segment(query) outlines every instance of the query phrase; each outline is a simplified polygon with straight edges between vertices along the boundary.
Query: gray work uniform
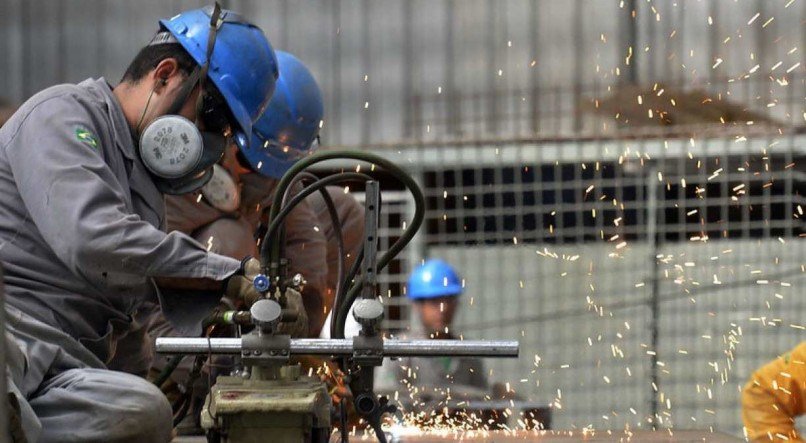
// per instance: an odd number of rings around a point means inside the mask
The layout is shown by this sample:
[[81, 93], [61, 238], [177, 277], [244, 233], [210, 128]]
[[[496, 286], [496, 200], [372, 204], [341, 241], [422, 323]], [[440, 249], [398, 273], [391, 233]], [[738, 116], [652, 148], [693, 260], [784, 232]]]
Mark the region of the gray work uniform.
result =
[[135, 312], [146, 300], [155, 300], [154, 277], [208, 278], [221, 281], [239, 269], [239, 261], [209, 253], [186, 234], [161, 232], [165, 224], [164, 201], [138, 157], [127, 121], [119, 104], [105, 79], [52, 87], [33, 96], [0, 128], [0, 260], [5, 269], [5, 286], [9, 317], [10, 353], [18, 357], [9, 363], [12, 387], [21, 400], [26, 433], [31, 441], [169, 441], [171, 430], [170, 406], [158, 390], [138, 377], [106, 370], [106, 365], [114, 355], [117, 340], [129, 332]]

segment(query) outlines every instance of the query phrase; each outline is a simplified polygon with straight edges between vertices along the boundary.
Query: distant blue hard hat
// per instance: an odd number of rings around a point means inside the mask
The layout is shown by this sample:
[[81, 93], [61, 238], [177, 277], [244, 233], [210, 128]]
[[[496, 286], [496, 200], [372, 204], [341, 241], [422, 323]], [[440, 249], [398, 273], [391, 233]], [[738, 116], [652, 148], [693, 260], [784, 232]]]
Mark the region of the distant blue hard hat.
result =
[[450, 296], [460, 296], [463, 290], [461, 282], [453, 268], [447, 262], [437, 259], [429, 259], [412, 273], [407, 282], [407, 294], [410, 299], [415, 300], [419, 300]]
[[[222, 22], [216, 33], [214, 48], [209, 65], [208, 76], [222, 94], [232, 114], [240, 128], [233, 128], [236, 133], [242, 131], [241, 139], [251, 134], [253, 124], [263, 112], [274, 91], [279, 73], [277, 60], [273, 48], [261, 30], [233, 11], [221, 10]], [[161, 26], [171, 34], [195, 60], [200, 66], [206, 62], [210, 24], [213, 7], [207, 7], [183, 12], [169, 19], [160, 20]]]
[[314, 143], [320, 131], [324, 110], [322, 95], [316, 81], [310, 71], [294, 55], [278, 50], [276, 53], [280, 71], [280, 75], [275, 92], [271, 99], [265, 112], [254, 125], [251, 142], [247, 144], [245, 139], [236, 137], [236, 143], [254, 171], [266, 176], [279, 179], [297, 161], [315, 150]]

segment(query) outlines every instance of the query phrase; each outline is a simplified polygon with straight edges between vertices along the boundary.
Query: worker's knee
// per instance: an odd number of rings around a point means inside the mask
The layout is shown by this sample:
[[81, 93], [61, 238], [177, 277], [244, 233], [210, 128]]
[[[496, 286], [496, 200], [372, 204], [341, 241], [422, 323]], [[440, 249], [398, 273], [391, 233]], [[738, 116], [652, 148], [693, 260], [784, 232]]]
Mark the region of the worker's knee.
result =
[[158, 388], [144, 379], [130, 374], [108, 370], [83, 368], [65, 371], [52, 379], [44, 387], [40, 395], [31, 400], [31, 404], [42, 424], [43, 429], [42, 442], [88, 441], [125, 442], [170, 442], [172, 429], [172, 414], [170, 404]]
[[135, 422], [149, 425], [141, 426], [141, 441], [167, 442], [171, 440], [172, 420], [172, 409], [165, 395], [156, 386], [144, 379], [126, 374], [122, 374], [130, 378], [131, 388], [128, 408]]

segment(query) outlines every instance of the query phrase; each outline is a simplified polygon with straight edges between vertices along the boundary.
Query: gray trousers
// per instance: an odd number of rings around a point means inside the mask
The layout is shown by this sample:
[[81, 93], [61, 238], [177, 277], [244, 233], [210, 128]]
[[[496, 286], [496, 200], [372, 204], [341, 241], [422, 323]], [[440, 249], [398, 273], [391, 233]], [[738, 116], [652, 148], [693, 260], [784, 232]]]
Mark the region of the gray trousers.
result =
[[7, 305], [7, 372], [9, 376], [9, 391], [17, 396], [25, 435], [30, 442], [170, 442], [172, 433], [171, 407], [160, 390], [147, 381], [134, 375], [109, 370], [91, 353], [70, 336]]

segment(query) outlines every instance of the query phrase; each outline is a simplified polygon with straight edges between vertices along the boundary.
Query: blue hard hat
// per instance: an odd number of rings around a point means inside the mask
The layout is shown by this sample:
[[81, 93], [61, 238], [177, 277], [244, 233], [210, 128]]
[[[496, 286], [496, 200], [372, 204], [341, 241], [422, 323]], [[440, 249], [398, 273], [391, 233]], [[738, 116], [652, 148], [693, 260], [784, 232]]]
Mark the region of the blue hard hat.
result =
[[447, 262], [437, 259], [429, 259], [412, 273], [407, 282], [407, 294], [410, 299], [417, 300], [428, 299], [449, 296], [460, 296], [463, 290], [461, 282], [453, 268]]
[[254, 125], [251, 143], [242, 138], [235, 139], [241, 151], [253, 169], [263, 175], [279, 179], [297, 160], [315, 151], [314, 142], [321, 128], [324, 111], [322, 95], [316, 81], [310, 71], [294, 55], [278, 50], [276, 54], [280, 71], [280, 75], [275, 92], [271, 99], [265, 112]]
[[[208, 76], [222, 94], [233, 116], [240, 127], [240, 131], [233, 127], [236, 133], [242, 131], [246, 135], [251, 134], [253, 124], [263, 112], [274, 91], [279, 72], [277, 60], [273, 48], [261, 30], [233, 11], [221, 10], [221, 24], [216, 33], [214, 48], [209, 65]], [[183, 12], [169, 19], [160, 20], [161, 26], [171, 34], [195, 60], [200, 66], [206, 62], [210, 24], [213, 7], [208, 7]]]

